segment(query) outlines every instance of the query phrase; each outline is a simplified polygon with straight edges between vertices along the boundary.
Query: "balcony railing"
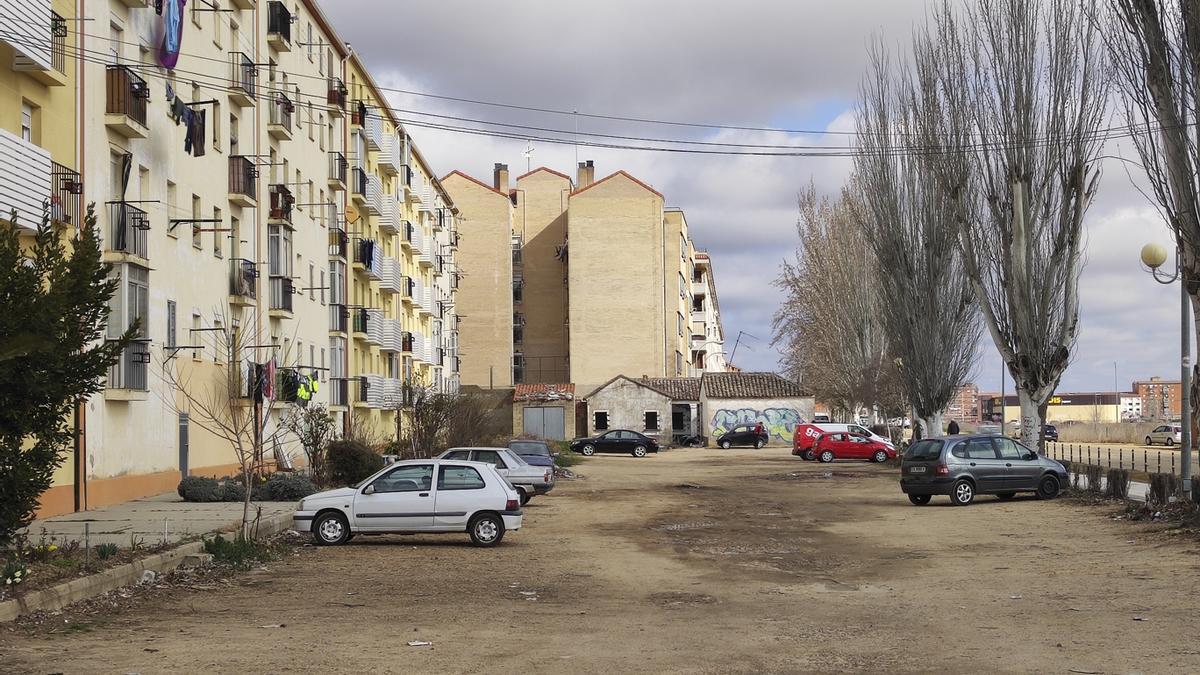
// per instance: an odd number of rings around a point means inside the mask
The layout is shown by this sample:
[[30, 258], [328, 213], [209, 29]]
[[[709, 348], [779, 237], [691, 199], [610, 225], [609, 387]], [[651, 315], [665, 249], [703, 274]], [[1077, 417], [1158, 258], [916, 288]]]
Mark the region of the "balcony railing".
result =
[[110, 367], [108, 377], [107, 388], [112, 389], [142, 391], [148, 391], [148, 372], [151, 359], [148, 341], [135, 341], [126, 346], [117, 362]]
[[402, 351], [410, 353], [413, 351], [414, 343], [412, 332], [407, 332], [402, 333], [401, 341]]
[[270, 200], [270, 206], [269, 219], [273, 221], [283, 221], [289, 224], [292, 224], [292, 215], [295, 199], [290, 190], [285, 184], [273, 184], [269, 186]]
[[257, 71], [253, 60], [243, 52], [232, 52], [230, 56], [231, 62], [231, 81], [230, 86], [232, 90], [246, 100], [251, 105], [256, 95]]
[[245, 196], [252, 200], [257, 200], [257, 170], [253, 161], [249, 157], [235, 155], [230, 157], [229, 164], [229, 194]]
[[330, 228], [329, 235], [329, 256], [333, 257], [346, 258], [349, 241], [347, 233], [339, 227]]
[[134, 255], [148, 260], [148, 241], [147, 232], [150, 227], [147, 212], [133, 205], [125, 202], [112, 202], [107, 205], [109, 222], [109, 235], [105, 250]]
[[349, 406], [349, 401], [348, 395], [349, 391], [349, 381], [345, 378], [330, 378], [329, 385], [330, 388], [329, 395], [330, 406]]
[[347, 332], [348, 328], [350, 312], [346, 305], [342, 304], [332, 304], [330, 307], [330, 326], [328, 330], [338, 332]]
[[230, 295], [248, 298], [256, 298], [258, 272], [256, 265], [253, 261], [242, 259], [232, 259], [231, 263], [230, 282]]
[[293, 127], [293, 122], [294, 104], [287, 95], [280, 91], [273, 91], [271, 95], [270, 113], [269, 124], [281, 127], [286, 133], [291, 134]]
[[356, 333], [366, 333], [368, 326], [368, 311], [364, 308], [357, 308], [352, 315], [352, 330]]
[[358, 402], [367, 402], [369, 393], [369, 387], [367, 378], [364, 375], [357, 378], [357, 386], [356, 388], [357, 396], [355, 400]]
[[292, 278], [284, 276], [270, 276], [270, 309], [291, 312], [293, 311], [293, 300], [294, 288]]
[[66, 20], [55, 12], [51, 11], [51, 66], [60, 73], [65, 73], [68, 27]]
[[147, 103], [150, 97], [150, 91], [147, 82], [126, 65], [108, 65], [106, 76], [106, 113], [123, 115], [127, 116], [144, 127], [147, 125]]
[[344, 185], [347, 179], [348, 163], [344, 155], [339, 152], [329, 152], [329, 175], [328, 177], [330, 181], [335, 181]]
[[352, 110], [351, 119], [351, 124], [361, 126], [365, 124], [367, 113], [367, 109], [365, 101], [361, 100], [354, 101]]
[[282, 1], [272, 0], [268, 4], [268, 34], [274, 35], [285, 42], [290, 44], [291, 38], [291, 29], [292, 17], [290, 12]]
[[51, 162], [51, 174], [50, 217], [52, 221], [68, 225], [77, 226], [81, 223], [83, 186], [80, 175], [76, 172], [56, 162]]
[[362, 168], [354, 167], [351, 171], [351, 189], [353, 194], [365, 197], [367, 190], [367, 174]]
[[328, 88], [327, 103], [339, 112], [335, 113], [339, 115], [346, 109], [348, 91], [345, 85], [340, 78], [334, 77], [330, 77], [328, 84]]

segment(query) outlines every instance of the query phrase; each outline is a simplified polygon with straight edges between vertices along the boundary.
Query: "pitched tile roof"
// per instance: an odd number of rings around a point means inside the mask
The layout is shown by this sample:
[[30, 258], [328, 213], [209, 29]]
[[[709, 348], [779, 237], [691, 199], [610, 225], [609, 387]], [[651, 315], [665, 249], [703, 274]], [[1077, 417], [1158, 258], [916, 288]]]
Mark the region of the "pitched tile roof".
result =
[[799, 385], [773, 372], [727, 372], [725, 373], [705, 373], [702, 377], [702, 388], [708, 398], [792, 398], [810, 396]]
[[564, 179], [571, 181], [572, 179], [567, 175], [544, 166], [539, 166], [517, 177], [516, 180], [518, 181], [538, 172], [546, 172]]
[[570, 400], [574, 399], [575, 388], [574, 384], [568, 383], [562, 384], [540, 383], [516, 384], [513, 397], [514, 401], [537, 401]]
[[584, 187], [575, 190], [571, 195], [575, 196], [618, 176], [623, 176], [641, 187], [659, 197], [665, 199], [660, 192], [627, 172], [623, 170], [619, 170], [607, 176]]
[[460, 170], [454, 170], [439, 180], [443, 183], [447, 181], [452, 176], [457, 175], [485, 189], [502, 197], [508, 197], [505, 193], [486, 183]]
[[690, 401], [700, 401], [700, 378], [640, 378], [636, 382], [662, 393], [673, 400]]

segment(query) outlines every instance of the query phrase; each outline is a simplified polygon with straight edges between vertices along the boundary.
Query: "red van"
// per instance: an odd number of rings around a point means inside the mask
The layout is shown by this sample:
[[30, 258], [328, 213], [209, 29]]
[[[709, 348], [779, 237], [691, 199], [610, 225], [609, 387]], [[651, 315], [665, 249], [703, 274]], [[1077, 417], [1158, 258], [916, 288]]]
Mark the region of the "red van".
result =
[[868, 438], [895, 450], [892, 444], [889, 440], [875, 434], [862, 425], [852, 424], [822, 423], [818, 424], [808, 423], [797, 426], [794, 432], [792, 454], [811, 462], [816, 459], [813, 449], [813, 444], [821, 434], [835, 432], [844, 432]]

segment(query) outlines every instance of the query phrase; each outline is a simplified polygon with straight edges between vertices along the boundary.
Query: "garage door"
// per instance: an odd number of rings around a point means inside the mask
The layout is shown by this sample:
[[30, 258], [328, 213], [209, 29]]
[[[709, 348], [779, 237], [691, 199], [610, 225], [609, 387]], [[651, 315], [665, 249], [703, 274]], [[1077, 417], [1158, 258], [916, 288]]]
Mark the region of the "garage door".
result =
[[564, 409], [560, 407], [526, 407], [523, 411], [523, 433], [534, 435], [549, 440], [565, 440], [564, 427]]

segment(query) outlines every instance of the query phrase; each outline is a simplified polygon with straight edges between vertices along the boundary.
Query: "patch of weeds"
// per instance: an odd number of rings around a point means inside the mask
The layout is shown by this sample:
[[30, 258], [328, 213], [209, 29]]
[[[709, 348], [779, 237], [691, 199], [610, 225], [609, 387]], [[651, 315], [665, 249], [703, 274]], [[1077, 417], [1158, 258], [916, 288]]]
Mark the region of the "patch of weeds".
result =
[[567, 468], [576, 466], [586, 461], [586, 458], [565, 448], [558, 448], [558, 455], [554, 458], [555, 466], [559, 468]]
[[225, 539], [222, 535], [218, 534], [211, 538], [204, 540], [204, 549], [206, 553], [213, 555], [214, 561], [228, 564], [237, 568], [245, 568], [256, 562], [261, 562], [276, 559], [279, 554], [278, 547], [271, 543], [246, 538], [240, 533], [232, 539]]
[[98, 559], [101, 560], [105, 560], [118, 554], [119, 549], [117, 545], [112, 543], [103, 543], [96, 546], [94, 550]]

